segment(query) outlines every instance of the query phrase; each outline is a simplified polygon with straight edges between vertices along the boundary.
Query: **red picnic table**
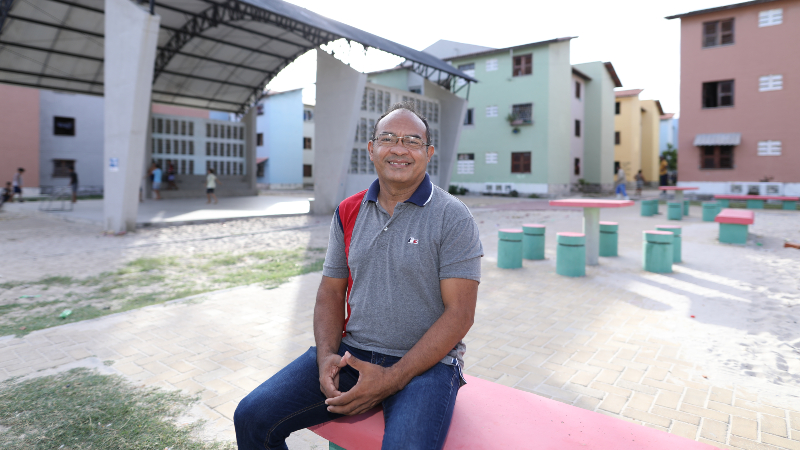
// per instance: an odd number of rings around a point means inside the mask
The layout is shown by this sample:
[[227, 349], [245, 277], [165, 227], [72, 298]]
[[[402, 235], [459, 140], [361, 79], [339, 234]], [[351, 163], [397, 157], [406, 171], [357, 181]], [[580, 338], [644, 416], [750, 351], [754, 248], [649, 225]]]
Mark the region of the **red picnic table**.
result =
[[630, 200], [579, 199], [564, 199], [562, 200], [552, 200], [548, 203], [552, 206], [575, 207], [581, 207], [584, 211], [583, 230], [586, 241], [585, 247], [586, 251], [586, 265], [598, 265], [599, 255], [599, 244], [600, 234], [599, 230], [600, 216], [600, 208], [613, 208], [633, 206], [634, 202]]

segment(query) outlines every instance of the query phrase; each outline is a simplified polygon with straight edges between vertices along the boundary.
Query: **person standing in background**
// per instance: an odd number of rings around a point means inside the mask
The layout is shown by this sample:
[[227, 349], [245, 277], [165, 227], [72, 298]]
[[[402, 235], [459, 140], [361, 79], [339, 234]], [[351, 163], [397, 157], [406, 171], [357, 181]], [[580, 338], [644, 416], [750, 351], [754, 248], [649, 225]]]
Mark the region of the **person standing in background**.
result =
[[217, 177], [213, 168], [208, 168], [206, 187], [207, 199], [207, 203], [211, 203], [212, 196], [214, 200], [214, 204], [219, 203], [215, 194], [215, 190], [217, 183], [222, 184]]
[[155, 194], [155, 200], [161, 200], [160, 192], [162, 176], [162, 170], [157, 166], [154, 161], [151, 166], [150, 173], [152, 177], [152, 189]]
[[70, 167], [70, 184], [72, 195], [72, 203], [76, 203], [77, 199], [78, 185], [78, 176], [75, 171], [74, 167]]
[[626, 181], [624, 169], [620, 166], [617, 173], [617, 178], [616, 195], [618, 199], [628, 199], [626, 188]]
[[13, 201], [15, 195], [18, 195], [18, 201], [23, 202], [22, 192], [23, 182], [22, 175], [25, 171], [25, 168], [19, 167], [16, 174], [14, 175], [12, 184], [13, 190], [10, 201], [14, 202]]
[[[659, 183], [660, 186], [668, 186], [668, 163], [665, 156], [660, 156]], [[662, 189], [662, 195], [666, 195], [666, 191]]]
[[642, 190], [644, 182], [646, 181], [643, 176], [642, 170], [639, 170], [637, 174], [635, 175], [636, 189], [636, 195], [639, 197], [643, 196], [642, 195]]

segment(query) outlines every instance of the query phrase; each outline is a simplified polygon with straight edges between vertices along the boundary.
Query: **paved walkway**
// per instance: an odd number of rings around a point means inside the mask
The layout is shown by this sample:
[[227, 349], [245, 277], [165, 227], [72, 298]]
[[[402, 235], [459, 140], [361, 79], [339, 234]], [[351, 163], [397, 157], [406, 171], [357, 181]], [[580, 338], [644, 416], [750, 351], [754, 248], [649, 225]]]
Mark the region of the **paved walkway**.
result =
[[[654, 275], [641, 271], [641, 231], [662, 222], [664, 218], [641, 218], [633, 208], [603, 214], [603, 219], [621, 222], [620, 258], [604, 258], [580, 280], [555, 275], [555, 231], [579, 231], [581, 214], [577, 211], [485, 211], [476, 203], [474, 208], [486, 250], [475, 324], [467, 336], [466, 373], [588, 409], [725, 448], [800, 450], [800, 336], [797, 284], [800, 251], [779, 248], [775, 241], [781, 233], [793, 239], [800, 235], [793, 212], [759, 211], [747, 247], [725, 246], [715, 242], [716, 225], [698, 221], [699, 207], [684, 222], [684, 262], [670, 275]], [[91, 357], [114, 361], [112, 367], [137, 382], [199, 393], [202, 401], [193, 414], [211, 421], [207, 432], [220, 438], [232, 439], [231, 417], [240, 398], [313, 344], [311, 316], [320, 273], [297, 277], [274, 291], [251, 286], [46, 330], [0, 341], [0, 377], [22, 375]], [[522, 270], [496, 269], [496, 228], [534, 220], [548, 224], [546, 261], [526, 261]], [[326, 442], [305, 431], [294, 436], [290, 448], [324, 448]]]
[[[139, 204], [137, 216], [137, 226], [161, 225], [174, 225], [220, 221], [221, 220], [299, 214], [309, 213], [309, 197], [313, 197], [313, 190], [306, 193], [292, 193], [295, 195], [268, 195], [221, 198], [217, 204], [208, 204], [205, 198], [147, 200]], [[72, 211], [49, 211], [54, 216], [68, 220], [103, 225], [103, 200], [81, 200], [72, 206]], [[6, 204], [3, 208], [10, 212], [37, 210], [41, 208], [62, 208], [61, 202], [50, 204], [46, 201]], [[66, 203], [68, 209], [70, 204]]]

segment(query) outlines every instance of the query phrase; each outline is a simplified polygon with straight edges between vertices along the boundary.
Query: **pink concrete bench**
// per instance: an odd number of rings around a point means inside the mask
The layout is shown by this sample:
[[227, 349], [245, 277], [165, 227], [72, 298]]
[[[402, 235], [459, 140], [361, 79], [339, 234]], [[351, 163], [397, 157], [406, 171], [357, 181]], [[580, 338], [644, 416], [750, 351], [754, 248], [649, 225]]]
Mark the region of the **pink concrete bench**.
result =
[[748, 226], [754, 223], [755, 214], [754, 211], [737, 209], [724, 209], [715, 217], [715, 222], [720, 223], [719, 237], [719, 241], [723, 243], [740, 244], [746, 244], [748, 233]]
[[[569, 405], [467, 375], [468, 384], [461, 388], [457, 398], [451, 426], [444, 446], [445, 450], [534, 448], [538, 450], [625, 450], [629, 449], [644, 450], [711, 450], [715, 447], [657, 430]], [[331, 442], [330, 449], [363, 450], [380, 450], [384, 428], [384, 419], [380, 407], [358, 416], [341, 418], [309, 429]]]
[[800, 200], [800, 197], [782, 196], [743, 195], [715, 195], [714, 198], [719, 201], [721, 207], [725, 208], [729, 207], [729, 203], [731, 200], [738, 201], [746, 201], [748, 209], [764, 209], [764, 200], [773, 200], [782, 201], [782, 206], [784, 210], [797, 210], [797, 201]]

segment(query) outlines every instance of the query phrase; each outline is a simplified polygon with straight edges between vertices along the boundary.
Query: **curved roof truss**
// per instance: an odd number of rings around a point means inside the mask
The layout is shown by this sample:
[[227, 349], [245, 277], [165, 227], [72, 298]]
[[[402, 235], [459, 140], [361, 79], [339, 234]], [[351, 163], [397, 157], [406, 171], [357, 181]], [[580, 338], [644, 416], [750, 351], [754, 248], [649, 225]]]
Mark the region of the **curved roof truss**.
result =
[[[431, 55], [411, 49], [280, 0], [156, 0], [154, 6], [161, 19], [152, 94], [154, 102], [242, 113], [260, 99], [265, 85], [297, 57], [316, 47], [343, 38], [406, 58], [414, 71], [427, 78], [434, 78], [442, 86], [453, 88], [455, 76], [472, 82], [477, 81]], [[103, 95], [104, 0], [0, 0], [0, 82], [38, 88], [96, 95]]]

